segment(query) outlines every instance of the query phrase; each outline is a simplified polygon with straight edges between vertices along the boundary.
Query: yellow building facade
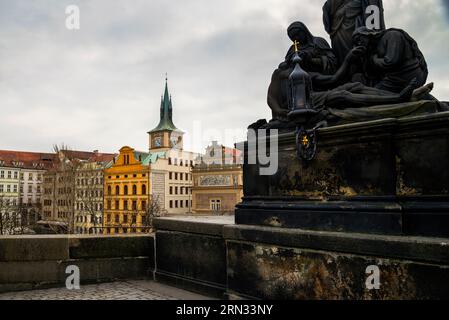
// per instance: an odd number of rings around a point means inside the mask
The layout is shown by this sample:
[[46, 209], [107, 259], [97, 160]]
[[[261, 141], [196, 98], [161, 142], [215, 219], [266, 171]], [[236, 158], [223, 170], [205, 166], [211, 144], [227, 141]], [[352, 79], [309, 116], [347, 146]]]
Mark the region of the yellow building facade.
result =
[[120, 151], [119, 155], [104, 172], [104, 213], [103, 234], [141, 233], [149, 231], [149, 227], [147, 222], [149, 206], [151, 199], [150, 192], [151, 188], [150, 171], [150, 167], [148, 163], [150, 156], [148, 153], [138, 152], [129, 147], [123, 147]]
[[193, 189], [193, 213], [198, 214], [211, 214], [215, 215], [230, 214], [234, 213], [236, 204], [240, 203], [243, 196], [243, 174], [242, 165], [199, 165], [194, 168], [192, 173], [194, 182]]

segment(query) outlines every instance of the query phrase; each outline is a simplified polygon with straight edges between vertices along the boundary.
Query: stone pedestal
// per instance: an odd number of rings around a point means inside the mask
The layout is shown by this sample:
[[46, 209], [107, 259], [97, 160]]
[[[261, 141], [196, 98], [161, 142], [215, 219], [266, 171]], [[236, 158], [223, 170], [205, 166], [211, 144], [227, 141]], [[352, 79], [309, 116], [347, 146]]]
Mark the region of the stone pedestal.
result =
[[[307, 162], [297, 159], [294, 133], [279, 135], [279, 169], [274, 176], [259, 176], [259, 165], [244, 165], [245, 199], [236, 208], [236, 226], [225, 226], [224, 236], [227, 245], [228, 295], [234, 297], [273, 299], [447, 299], [449, 295], [449, 112], [402, 119], [388, 119], [319, 129], [317, 153], [314, 160]], [[380, 289], [371, 290], [366, 286], [367, 270], [372, 265], [380, 270]]]
[[356, 232], [375, 234], [449, 237], [449, 112], [402, 119], [390, 119], [332, 127], [318, 130], [318, 147], [315, 159], [309, 162], [297, 159], [294, 133], [279, 135], [279, 168], [275, 176], [259, 176], [259, 165], [244, 165], [244, 179], [245, 197], [243, 203], [237, 206], [236, 223], [242, 224], [329, 231]]

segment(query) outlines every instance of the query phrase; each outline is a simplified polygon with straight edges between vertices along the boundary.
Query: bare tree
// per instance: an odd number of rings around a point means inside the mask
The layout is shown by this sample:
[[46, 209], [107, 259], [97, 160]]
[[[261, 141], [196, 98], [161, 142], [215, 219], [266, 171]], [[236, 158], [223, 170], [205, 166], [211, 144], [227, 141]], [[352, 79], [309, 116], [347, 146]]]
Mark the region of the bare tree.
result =
[[25, 222], [26, 222], [26, 216], [27, 212], [25, 207], [20, 203], [14, 203], [8, 198], [0, 194], [0, 235], [11, 235], [24, 234], [29, 232], [30, 230]]
[[142, 224], [145, 228], [146, 226], [150, 232], [154, 232], [154, 227], [153, 222], [154, 218], [161, 217], [163, 214], [159, 196], [153, 195], [154, 196], [150, 196], [150, 198], [149, 202], [145, 211], [145, 214], [142, 219]]

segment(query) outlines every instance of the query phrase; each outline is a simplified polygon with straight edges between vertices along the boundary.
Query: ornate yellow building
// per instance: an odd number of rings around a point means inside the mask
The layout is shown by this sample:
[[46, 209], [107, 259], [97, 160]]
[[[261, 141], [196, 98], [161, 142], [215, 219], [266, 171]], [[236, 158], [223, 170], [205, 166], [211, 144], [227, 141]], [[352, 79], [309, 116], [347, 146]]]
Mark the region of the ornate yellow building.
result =
[[193, 213], [198, 214], [234, 214], [236, 204], [241, 202], [243, 195], [243, 180], [242, 165], [202, 165], [196, 166], [193, 170], [193, 178], [194, 182], [193, 191]]
[[105, 169], [104, 176], [104, 228], [103, 233], [108, 234], [139, 233], [148, 231], [148, 226], [147, 219], [151, 205], [151, 201], [150, 192], [151, 188], [150, 181], [150, 169], [149, 162], [151, 157], [149, 153], [138, 152], [129, 147], [123, 147], [120, 151], [120, 155], [111, 164], [109, 168]]
[[207, 146], [205, 155], [201, 157], [200, 163], [194, 167], [192, 172], [193, 178], [193, 213], [198, 214], [229, 214], [234, 213], [236, 204], [240, 203], [243, 196], [243, 184], [242, 153], [238, 150], [220, 145], [214, 141], [211, 146]]

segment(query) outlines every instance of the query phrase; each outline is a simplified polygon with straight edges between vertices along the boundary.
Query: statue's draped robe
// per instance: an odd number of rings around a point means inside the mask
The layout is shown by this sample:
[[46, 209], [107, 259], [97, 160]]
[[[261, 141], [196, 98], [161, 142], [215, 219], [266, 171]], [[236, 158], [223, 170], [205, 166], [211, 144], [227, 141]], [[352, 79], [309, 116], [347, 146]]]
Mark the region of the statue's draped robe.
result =
[[[300, 22], [296, 22], [290, 27], [301, 28], [307, 35], [307, 43], [299, 43], [299, 53], [305, 52], [309, 54], [312, 60], [301, 64], [302, 68], [309, 73], [317, 73], [329, 75], [334, 73], [337, 70], [338, 62], [333, 50], [324, 38], [313, 36], [306, 26]], [[295, 52], [293, 44], [289, 50], [284, 61], [289, 62]]]
[[375, 5], [379, 7], [380, 11], [380, 30], [385, 29], [385, 25], [383, 11], [383, 5], [382, 0], [327, 0], [323, 8], [323, 20], [325, 28], [332, 40], [332, 46], [340, 65], [353, 46], [352, 39], [352, 34], [356, 29], [365, 25], [369, 15], [366, 14], [366, 8], [371, 5]]
[[379, 89], [397, 93], [404, 89], [414, 79], [416, 79], [418, 87], [425, 85], [427, 79], [428, 73], [427, 65], [424, 57], [417, 44], [405, 31], [398, 29], [389, 29], [378, 33], [378, 41], [375, 50], [370, 50], [368, 55], [364, 62], [364, 70], [365, 84]]

